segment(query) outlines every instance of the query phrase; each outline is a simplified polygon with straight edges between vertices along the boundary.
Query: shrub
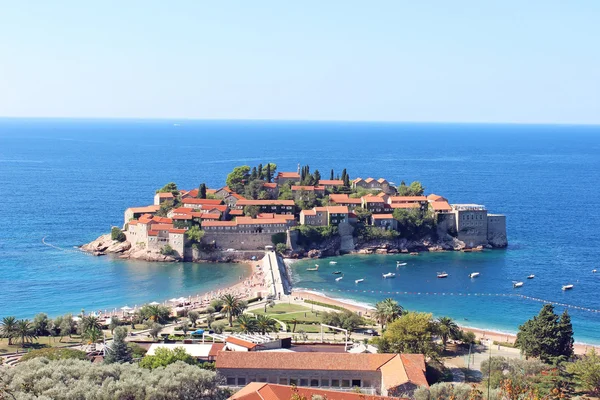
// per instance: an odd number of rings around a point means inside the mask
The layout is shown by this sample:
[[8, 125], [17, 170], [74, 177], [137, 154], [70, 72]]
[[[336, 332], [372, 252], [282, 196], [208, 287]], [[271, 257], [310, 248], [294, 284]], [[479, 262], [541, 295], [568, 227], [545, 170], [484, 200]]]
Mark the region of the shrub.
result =
[[226, 324], [223, 322], [214, 322], [216, 323], [212, 323], [211, 327], [214, 332], [218, 334], [220, 334], [224, 331]]
[[303, 302], [310, 304], [321, 306], [337, 310], [342, 311], [346, 311], [346, 309], [345, 308], [341, 306], [335, 305], [330, 304], [317, 301], [307, 299]]
[[276, 246], [276, 252], [277, 252], [281, 254], [285, 253], [287, 250], [288, 249], [286, 244], [284, 243], [278, 243]]
[[111, 230], [111, 238], [112, 240], [116, 240], [120, 242], [122, 242], [126, 240], [126, 236], [125, 235], [121, 229], [117, 227], [113, 227]]
[[42, 357], [46, 358], [49, 360], [63, 360], [67, 359], [88, 360], [88, 358], [85, 352], [79, 350], [66, 348], [42, 348], [44, 349], [33, 350], [28, 353], [21, 358], [22, 363], [23, 362], [37, 358]]
[[175, 250], [168, 244], [167, 244], [161, 248], [160, 253], [164, 255], [173, 255], [175, 254]]
[[287, 234], [284, 232], [281, 232], [274, 234], [271, 236], [271, 240], [274, 245], [287, 243], [286, 242], [287, 240]]

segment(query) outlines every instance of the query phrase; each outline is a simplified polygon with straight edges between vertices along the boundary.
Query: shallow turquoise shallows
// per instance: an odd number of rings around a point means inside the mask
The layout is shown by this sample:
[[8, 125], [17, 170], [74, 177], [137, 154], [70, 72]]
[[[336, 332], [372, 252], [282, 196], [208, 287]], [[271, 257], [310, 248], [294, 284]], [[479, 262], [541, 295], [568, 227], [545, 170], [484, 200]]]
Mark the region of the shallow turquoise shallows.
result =
[[[523, 295], [589, 308], [600, 308], [600, 276], [590, 272], [600, 268], [600, 127], [570, 126], [358, 123], [86, 120], [34, 120], [0, 119], [0, 316], [30, 317], [41, 310], [51, 314], [112, 308], [192, 294], [236, 282], [246, 270], [236, 265], [196, 264], [152, 264], [93, 257], [71, 250], [122, 223], [126, 207], [151, 204], [154, 190], [172, 180], [182, 188], [193, 188], [203, 181], [213, 188], [222, 186], [228, 172], [236, 165], [276, 162], [281, 170], [296, 170], [298, 163], [307, 164], [328, 178], [332, 167], [337, 175], [346, 167], [351, 177], [384, 177], [394, 182], [420, 180], [429, 192], [445, 195], [453, 203], [484, 203], [490, 211], [507, 214], [509, 249], [481, 254], [430, 254], [406, 259], [409, 265], [395, 271], [395, 257], [340, 258], [339, 269], [353, 268], [338, 286], [324, 268], [315, 273], [299, 271], [295, 276], [296, 285], [320, 290], [355, 287], [349, 275], [365, 278], [359, 289], [377, 291], [515, 293], [510, 281], [524, 279]], [[463, 324], [511, 332], [540, 309], [541, 303], [516, 297], [392, 295], [408, 308], [451, 315]], [[578, 341], [600, 343], [600, 315], [570, 308]], [[382, 293], [337, 292], [336, 296], [372, 303], [389, 295]], [[396, 279], [382, 280], [381, 272], [399, 272]], [[445, 271], [451, 274], [447, 279], [435, 279], [435, 273]], [[573, 283], [574, 289], [564, 293], [560, 286]], [[468, 272], [482, 273], [471, 282]], [[533, 281], [524, 280], [529, 273], [537, 275]], [[53, 247], [42, 244], [42, 237]]]

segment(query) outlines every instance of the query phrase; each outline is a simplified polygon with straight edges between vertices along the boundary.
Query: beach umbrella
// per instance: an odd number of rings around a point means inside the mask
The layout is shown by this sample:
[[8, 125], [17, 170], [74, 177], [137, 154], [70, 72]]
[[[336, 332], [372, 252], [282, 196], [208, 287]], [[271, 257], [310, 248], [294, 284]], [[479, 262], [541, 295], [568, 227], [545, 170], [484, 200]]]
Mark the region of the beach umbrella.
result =
[[187, 301], [187, 299], [183, 297], [181, 297], [177, 299], [178, 302], [182, 302], [182, 303]]
[[173, 298], [168, 301], [174, 303], [175, 303], [179, 301], [179, 299], [175, 298]]
[[131, 307], [125, 306], [120, 309], [123, 311], [131, 311], [132, 309]]
[[157, 305], [159, 305], [161, 304], [155, 301], [152, 302], [148, 304], [153, 306]]

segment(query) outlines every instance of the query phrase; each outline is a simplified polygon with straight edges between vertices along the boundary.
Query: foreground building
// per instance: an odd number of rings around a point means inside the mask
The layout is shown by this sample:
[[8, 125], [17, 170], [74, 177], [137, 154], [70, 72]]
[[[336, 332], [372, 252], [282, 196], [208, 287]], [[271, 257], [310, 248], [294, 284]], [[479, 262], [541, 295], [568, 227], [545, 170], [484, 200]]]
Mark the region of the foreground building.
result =
[[339, 391], [351, 391], [358, 387], [363, 394], [391, 396], [410, 396], [417, 387], [429, 385], [424, 375], [426, 367], [423, 354], [366, 354], [332, 353], [258, 352], [222, 352], [217, 353], [216, 369], [226, 380], [227, 386], [235, 387], [244, 386], [251, 382], [259, 382], [317, 388]]
[[319, 396], [324, 399], [331, 400], [398, 400], [398, 398], [387, 397], [383, 396], [366, 395], [361, 393], [343, 392], [331, 390], [326, 390], [308, 387], [295, 387], [287, 385], [282, 385], [256, 382], [252, 382], [231, 396], [228, 400], [291, 400], [296, 393], [303, 398], [311, 399], [315, 396]]

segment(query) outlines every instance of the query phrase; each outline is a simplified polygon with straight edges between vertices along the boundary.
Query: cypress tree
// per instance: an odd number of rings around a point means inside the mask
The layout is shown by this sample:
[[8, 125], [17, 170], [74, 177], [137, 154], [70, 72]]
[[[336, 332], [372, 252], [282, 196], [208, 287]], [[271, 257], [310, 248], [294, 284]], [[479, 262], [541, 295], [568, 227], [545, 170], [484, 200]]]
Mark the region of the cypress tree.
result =
[[344, 168], [342, 172], [341, 180], [346, 181], [346, 177], [347, 173], [346, 169]]
[[270, 183], [272, 178], [271, 175], [271, 170], [270, 163], [268, 163], [266, 169], [266, 179], [268, 183]]
[[263, 179], [263, 169], [262, 164], [261, 162], [258, 166], [257, 172], [258, 174], [258, 179]]
[[258, 176], [257, 169], [256, 167], [253, 167], [250, 177], [250, 180], [254, 180], [257, 179]]
[[[548, 363], [554, 361], [557, 357], [567, 354], [562, 354], [561, 343], [562, 338], [568, 341], [567, 328], [567, 324], [565, 324], [565, 335], [561, 336], [561, 329], [559, 325], [559, 317], [554, 312], [554, 307], [550, 304], [545, 304], [538, 315], [528, 321], [520, 327], [515, 344], [519, 347], [522, 353], [529, 357], [539, 357], [542, 362]], [[570, 324], [570, 319], [564, 322]]]
[[330, 180], [334, 180], [334, 171], [335, 170], [331, 169], [330, 176]]
[[574, 346], [573, 329], [570, 316], [568, 313], [567, 309], [565, 309], [558, 323], [560, 332], [560, 355], [569, 358], [573, 356], [574, 351], [573, 344]]
[[205, 199], [206, 199], [207, 192], [207, 188], [205, 183], [202, 183], [199, 190], [199, 194], [200, 198]]
[[321, 176], [319, 171], [317, 170], [315, 170], [314, 174], [313, 174], [315, 182], [315, 185], [319, 181], [321, 180]]
[[350, 179], [348, 174], [345, 174], [344, 181], [344, 186], [346, 187], [350, 187]]

